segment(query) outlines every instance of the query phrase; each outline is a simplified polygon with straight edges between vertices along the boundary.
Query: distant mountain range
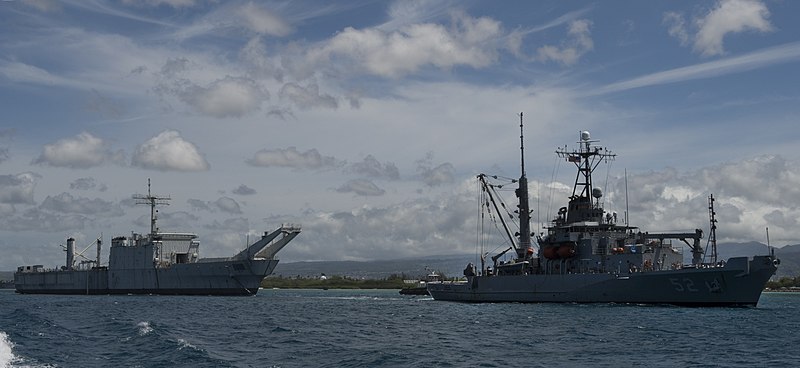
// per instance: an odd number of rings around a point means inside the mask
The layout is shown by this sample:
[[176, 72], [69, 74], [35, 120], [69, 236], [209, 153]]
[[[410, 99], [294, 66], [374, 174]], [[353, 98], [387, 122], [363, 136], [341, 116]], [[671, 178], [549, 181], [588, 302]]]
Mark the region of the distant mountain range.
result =
[[[474, 253], [454, 255], [420, 257], [386, 260], [364, 261], [330, 261], [282, 262], [277, 265], [273, 275], [288, 277], [316, 277], [322, 274], [346, 276], [356, 278], [369, 278], [376, 279], [385, 278], [393, 274], [399, 275], [404, 274], [410, 278], [421, 278], [433, 271], [444, 274], [450, 277], [460, 277], [466, 265], [470, 262], [475, 263], [479, 267], [479, 261]], [[773, 249], [781, 262], [776, 277], [800, 276], [800, 244], [796, 244]], [[718, 259], [723, 260], [733, 257], [767, 254], [769, 250], [765, 244], [757, 242], [725, 243], [718, 244]], [[0, 280], [13, 280], [13, 272], [0, 272]], [[684, 250], [685, 262], [690, 263], [691, 255], [688, 250]]]

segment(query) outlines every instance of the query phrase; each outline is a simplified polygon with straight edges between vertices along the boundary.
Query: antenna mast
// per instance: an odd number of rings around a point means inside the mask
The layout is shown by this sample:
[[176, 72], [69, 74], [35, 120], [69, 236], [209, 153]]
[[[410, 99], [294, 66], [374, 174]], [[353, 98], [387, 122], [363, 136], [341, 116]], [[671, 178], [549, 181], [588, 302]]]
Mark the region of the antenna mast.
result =
[[518, 258], [523, 259], [529, 258], [533, 253], [531, 246], [530, 213], [529, 203], [528, 184], [525, 172], [524, 157], [523, 113], [520, 111], [520, 140], [521, 162], [521, 176], [519, 180], [519, 186], [516, 192], [519, 202], [518, 209], [520, 222], [519, 227], [519, 243], [520, 247], [517, 250]]
[[716, 225], [717, 221], [715, 217], [714, 202], [715, 200], [712, 193], [708, 198], [709, 208], [709, 214], [710, 228], [709, 241], [711, 248], [710, 262], [716, 264], [717, 260], [717, 253], [716, 230], [717, 226]]
[[137, 200], [136, 204], [149, 205], [151, 210], [151, 214], [150, 218], [151, 226], [150, 232], [151, 236], [155, 236], [158, 232], [158, 228], [156, 226], [157, 215], [156, 214], [157, 210], [154, 208], [158, 205], [169, 205], [169, 200], [172, 199], [168, 196], [159, 196], [151, 194], [151, 183], [148, 177], [148, 192], [146, 196], [138, 194], [132, 197]]

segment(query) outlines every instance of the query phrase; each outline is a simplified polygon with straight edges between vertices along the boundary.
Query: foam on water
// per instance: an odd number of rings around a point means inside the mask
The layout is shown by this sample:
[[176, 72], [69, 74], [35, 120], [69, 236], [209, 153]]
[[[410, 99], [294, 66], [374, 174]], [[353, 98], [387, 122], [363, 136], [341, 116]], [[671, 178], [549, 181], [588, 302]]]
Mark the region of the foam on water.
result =
[[153, 330], [148, 321], [142, 321], [137, 324], [138, 332], [140, 336], [144, 336], [148, 334], [153, 331]]
[[0, 368], [4, 368], [11, 367], [12, 362], [13, 362], [17, 359], [12, 351], [14, 344], [8, 338], [7, 334], [0, 330]]

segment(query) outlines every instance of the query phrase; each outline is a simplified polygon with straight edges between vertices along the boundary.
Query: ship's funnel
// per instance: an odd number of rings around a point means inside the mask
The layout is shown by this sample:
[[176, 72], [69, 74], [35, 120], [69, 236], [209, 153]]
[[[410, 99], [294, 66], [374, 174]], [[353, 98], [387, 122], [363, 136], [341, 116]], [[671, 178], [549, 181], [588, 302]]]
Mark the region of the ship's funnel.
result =
[[66, 269], [72, 269], [74, 264], [75, 250], [75, 239], [73, 238], [68, 238], [67, 240], [66, 253]]

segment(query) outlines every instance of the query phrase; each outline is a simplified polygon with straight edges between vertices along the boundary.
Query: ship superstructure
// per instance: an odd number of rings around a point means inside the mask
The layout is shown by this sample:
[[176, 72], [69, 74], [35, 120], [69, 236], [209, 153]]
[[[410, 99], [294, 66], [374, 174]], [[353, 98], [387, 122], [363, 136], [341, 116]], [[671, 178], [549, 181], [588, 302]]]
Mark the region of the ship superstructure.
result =
[[[775, 272], [779, 263], [774, 254], [732, 258], [726, 261], [717, 261], [715, 237], [716, 224], [713, 195], [709, 197], [709, 212], [713, 242], [708, 255], [701, 244], [702, 229], [675, 233], [657, 233], [643, 232], [627, 223], [627, 212], [623, 222], [616, 213], [604, 210], [602, 190], [594, 185], [592, 174], [600, 164], [615, 159], [616, 154], [596, 145], [588, 131], [582, 131], [576, 149], [559, 148], [555, 154], [576, 166], [577, 174], [566, 206], [559, 209], [544, 233], [538, 235], [531, 233], [527, 178], [524, 167], [523, 134], [520, 135], [522, 170], [515, 193], [518, 200], [516, 214], [519, 232], [512, 233], [496, 191], [504, 185], [493, 182], [497, 177], [479, 174], [478, 181], [485, 199], [483, 209], [497, 214], [486, 216], [499, 222], [510, 248], [491, 256], [491, 264], [485, 263], [487, 254], [481, 257], [480, 271], [470, 265], [465, 270], [466, 282], [446, 282], [428, 285], [429, 293], [438, 300], [481, 302], [593, 302], [654, 303], [709, 306], [728, 305], [756, 305], [764, 285]], [[691, 262], [684, 263], [683, 253], [676, 245], [685, 244], [691, 253]], [[513, 248], [515, 257], [505, 262], [498, 260]], [[530, 239], [535, 236], [538, 249], [534, 251]], [[520, 113], [520, 132], [523, 127]]]
[[[263, 278], [272, 273], [278, 262], [275, 255], [301, 232], [300, 225], [283, 225], [271, 232], [265, 232], [261, 238], [234, 256], [221, 258], [200, 258], [198, 236], [192, 233], [175, 233], [161, 232], [156, 225], [157, 217], [156, 206], [167, 205], [170, 198], [151, 194], [148, 179], [148, 194], [133, 196], [137, 201], [150, 207], [151, 230], [147, 235], [133, 233], [129, 236], [117, 236], [111, 240], [108, 266], [102, 266], [100, 260], [102, 241], [99, 237], [96, 241], [97, 258], [92, 260], [82, 256], [88, 247], [82, 252], [76, 252], [75, 239], [69, 238], [66, 243], [66, 263], [58, 269], [45, 269], [42, 265], [20, 266], [15, 274], [15, 288], [18, 293], [29, 294], [161, 294], [184, 295], [255, 295]], [[83, 257], [81, 261], [76, 261], [76, 257]]]

